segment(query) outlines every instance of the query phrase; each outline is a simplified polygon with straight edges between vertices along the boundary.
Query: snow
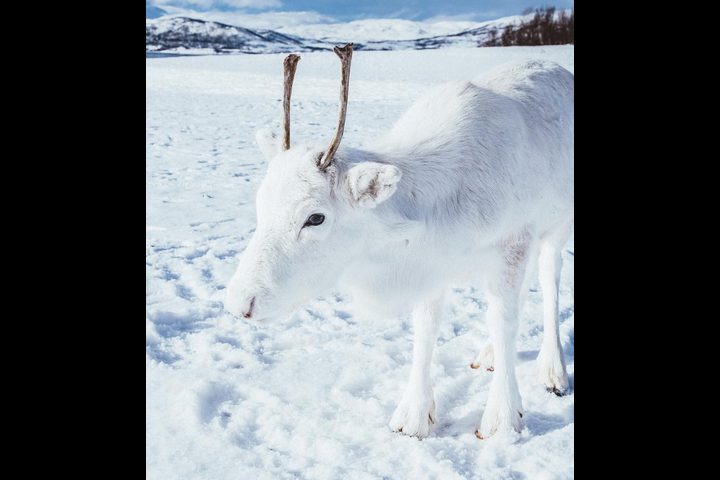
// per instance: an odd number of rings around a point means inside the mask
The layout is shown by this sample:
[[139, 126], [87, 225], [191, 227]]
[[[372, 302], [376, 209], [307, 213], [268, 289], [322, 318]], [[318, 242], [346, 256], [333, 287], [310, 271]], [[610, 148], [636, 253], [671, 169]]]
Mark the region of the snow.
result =
[[[236, 319], [222, 311], [223, 291], [254, 228], [254, 194], [266, 168], [253, 139], [256, 127], [279, 127], [282, 54], [146, 58], [146, 463], [148, 479], [316, 478], [321, 479], [513, 478], [558, 479], [574, 477], [574, 393], [561, 398], [546, 392], [536, 379], [535, 361], [542, 337], [542, 308], [536, 283], [521, 318], [518, 342], [518, 376], [527, 427], [514, 443], [501, 436], [479, 441], [473, 433], [480, 420], [492, 373], [467, 367], [487, 338], [483, 293], [466, 284], [451, 287], [432, 368], [438, 420], [430, 437], [422, 441], [392, 433], [387, 425], [405, 386], [410, 367], [412, 330], [409, 318], [385, 318], [370, 313], [343, 292], [330, 292], [286, 318], [263, 324]], [[574, 71], [573, 46], [366, 52], [354, 53], [345, 143], [356, 147], [385, 131], [420, 94], [439, 82], [472, 78], [487, 69], [510, 60], [551, 59]], [[293, 91], [293, 142], [331, 138], [336, 117], [339, 68], [335, 57], [327, 52], [302, 53]], [[565, 248], [560, 301], [560, 331], [572, 388], [574, 381], [574, 239]]]

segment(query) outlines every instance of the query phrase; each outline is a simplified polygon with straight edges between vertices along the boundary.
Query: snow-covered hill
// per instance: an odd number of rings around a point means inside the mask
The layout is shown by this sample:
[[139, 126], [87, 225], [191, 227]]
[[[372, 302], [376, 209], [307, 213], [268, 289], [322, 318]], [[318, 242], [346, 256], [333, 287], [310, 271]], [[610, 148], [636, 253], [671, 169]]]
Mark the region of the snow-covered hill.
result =
[[[253, 139], [257, 127], [279, 127], [282, 91], [282, 54], [146, 58], [146, 467], [148, 480], [311, 479], [415, 480], [420, 479], [572, 479], [574, 475], [574, 393], [561, 398], [547, 392], [536, 378], [536, 360], [542, 337], [542, 309], [537, 284], [531, 290], [519, 324], [517, 372], [527, 427], [516, 443], [507, 445], [496, 436], [480, 442], [473, 433], [481, 418], [493, 373], [468, 367], [488, 337], [485, 298], [475, 285], [456, 285], [449, 290], [432, 369], [438, 420], [430, 437], [421, 441], [394, 433], [387, 425], [407, 382], [412, 354], [412, 328], [410, 318], [376, 315], [342, 291], [330, 292], [285, 318], [263, 323], [238, 320], [223, 312], [224, 290], [255, 227], [255, 194], [267, 166]], [[574, 46], [551, 47], [459, 48], [420, 51], [356, 52], [353, 57], [350, 97], [343, 146], [358, 147], [384, 133], [414, 100], [440, 82], [469, 79], [503, 62], [536, 59], [553, 60], [574, 71]], [[329, 52], [304, 52], [293, 87], [292, 142], [329, 141], [335, 128], [339, 84], [337, 59]], [[574, 383], [574, 240], [566, 244], [560, 294], [560, 334], [572, 387]]]
[[313, 50], [303, 40], [271, 30], [261, 30], [255, 31], [248, 29], [219, 23], [184, 17], [172, 17], [146, 21], [146, 51], [170, 51], [207, 50], [216, 52], [225, 51], [233, 51], [239, 53], [277, 53]]
[[278, 28], [279, 31], [305, 38], [311, 38], [339, 43], [351, 39], [357, 42], [380, 42], [405, 40], [403, 41], [451, 35], [483, 27], [501, 27], [518, 23], [528, 16], [512, 16], [484, 22], [452, 21], [427, 22], [398, 19], [368, 19], [342, 23], [308, 24]]
[[355, 42], [355, 50], [404, 50], [431, 49], [445, 47], [477, 47], [487, 40], [491, 29], [496, 29], [500, 35], [506, 26], [517, 24], [530, 16], [513, 16], [485, 22], [417, 22], [395, 19], [362, 20], [346, 23], [304, 25], [287, 27], [276, 30], [255, 30], [217, 22], [185, 17], [165, 17], [146, 20], [146, 50], [151, 52], [200, 53], [281, 53], [292, 51], [308, 51], [329, 49], [337, 43]]

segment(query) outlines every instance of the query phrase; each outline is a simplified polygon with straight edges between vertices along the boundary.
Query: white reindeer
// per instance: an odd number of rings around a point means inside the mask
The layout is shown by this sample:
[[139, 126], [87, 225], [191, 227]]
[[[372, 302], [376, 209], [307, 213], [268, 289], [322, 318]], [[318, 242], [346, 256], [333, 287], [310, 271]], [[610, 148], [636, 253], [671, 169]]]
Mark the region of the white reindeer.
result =
[[540, 382], [560, 396], [570, 388], [558, 331], [558, 288], [561, 266], [561, 252], [573, 225], [573, 170], [574, 76], [558, 64], [533, 61], [507, 68], [472, 82], [454, 82], [432, 90], [416, 102], [384, 137], [368, 149], [338, 148], [344, 131], [352, 47], [334, 48], [342, 63], [342, 85], [338, 126], [330, 146], [298, 145], [290, 148], [289, 112], [292, 83], [299, 56], [286, 57], [283, 138], [261, 131], [255, 137], [270, 166], [257, 194], [257, 228], [228, 287], [225, 307], [232, 313], [252, 320], [287, 314], [303, 303], [343, 283], [360, 301], [380, 303], [386, 312], [412, 307], [414, 342], [410, 380], [389, 424], [393, 430], [421, 438], [427, 436], [435, 419], [435, 406], [429, 371], [442, 310], [443, 295], [449, 283], [470, 282], [483, 285], [487, 291], [489, 340], [471, 366], [494, 371], [487, 404], [476, 434], [480, 439], [501, 431], [521, 431], [523, 410], [515, 373], [515, 342], [522, 296], [528, 290], [531, 267], [537, 261], [544, 302], [544, 338], [538, 358]]

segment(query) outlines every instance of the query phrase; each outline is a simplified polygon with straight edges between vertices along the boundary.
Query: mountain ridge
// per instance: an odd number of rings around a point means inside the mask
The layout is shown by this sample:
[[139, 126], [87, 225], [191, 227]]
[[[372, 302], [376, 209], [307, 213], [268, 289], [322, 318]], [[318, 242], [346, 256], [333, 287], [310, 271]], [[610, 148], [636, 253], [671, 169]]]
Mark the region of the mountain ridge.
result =
[[[474, 23], [474, 27], [451, 33], [433, 35], [428, 31], [429, 35], [411, 39], [363, 40], [363, 38], [377, 38], [378, 32], [392, 30], [394, 24], [386, 19], [368, 20], [334, 25], [321, 33], [321, 39], [269, 29], [252, 29], [216, 21], [181, 16], [163, 17], [155, 19], [146, 19], [146, 54], [224, 54], [241, 53], [246, 54], [302, 52], [332, 49], [337, 44], [353, 41], [355, 50], [421, 50], [461, 46], [466, 47], [476, 47], [485, 46], [493, 33], [496, 38], [509, 26], [515, 26], [531, 18], [531, 14], [506, 17], [490, 21]], [[398, 20], [397, 36], [408, 35], [407, 25]], [[315, 26], [309, 25], [304, 29], [293, 28], [295, 32], [311, 32]], [[445, 22], [442, 29], [447, 32], [453, 22]], [[456, 22], [460, 25], [469, 26], [467, 22]], [[426, 32], [424, 28], [417, 27], [418, 32]], [[417, 22], [406, 22], [415, 26]], [[335, 33], [328, 37], [327, 32]]]

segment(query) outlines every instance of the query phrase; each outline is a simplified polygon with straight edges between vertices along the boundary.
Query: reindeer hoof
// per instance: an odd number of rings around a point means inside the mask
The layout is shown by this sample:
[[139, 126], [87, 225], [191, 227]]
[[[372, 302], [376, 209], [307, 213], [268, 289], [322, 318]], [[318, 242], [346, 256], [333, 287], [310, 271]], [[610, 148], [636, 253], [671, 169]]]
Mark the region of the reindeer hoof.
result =
[[430, 433], [431, 427], [437, 420], [435, 416], [435, 404], [432, 391], [430, 388], [422, 392], [414, 392], [405, 394], [395, 410], [389, 424], [390, 430], [409, 436], [421, 439], [427, 437]]
[[[474, 362], [470, 364], [470, 368], [475, 369], [479, 369], [481, 365], [479, 363], [475, 362]], [[494, 367], [492, 366], [486, 368], [486, 371], [491, 372], [495, 371], [494, 370]]]
[[561, 397], [566, 395], [567, 391], [566, 390], [562, 390], [554, 386], [552, 387], [546, 387], [547, 391], [555, 394], [556, 396]]
[[[481, 434], [479, 430], [475, 430], [475, 435], [478, 439], [483, 440], [486, 438]], [[523, 413], [519, 411], [517, 412], [521, 419], [523, 417]]]

